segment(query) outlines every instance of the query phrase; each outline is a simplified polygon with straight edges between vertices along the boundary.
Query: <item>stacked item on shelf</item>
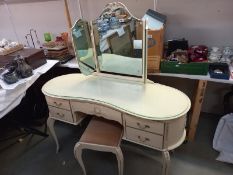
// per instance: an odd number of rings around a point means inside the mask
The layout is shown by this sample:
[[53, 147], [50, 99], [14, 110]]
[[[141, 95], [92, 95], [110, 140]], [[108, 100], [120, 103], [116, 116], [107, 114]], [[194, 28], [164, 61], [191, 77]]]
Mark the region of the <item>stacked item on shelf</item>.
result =
[[23, 61], [20, 62], [25, 62], [25, 64], [27, 64], [33, 69], [35, 69], [46, 63], [45, 55], [44, 54], [43, 50], [40, 49], [24, 48], [22, 44], [20, 44], [17, 42], [12, 42], [8, 40], [4, 39], [3, 38], [0, 42], [0, 64], [1, 70], [5, 70], [7, 66], [11, 64], [17, 60], [14, 59], [19, 57], [19, 54], [22, 58], [23, 56]]
[[12, 57], [12, 58], [17, 57], [19, 55], [23, 57], [26, 63], [32, 67], [34, 69], [35, 69], [47, 63], [45, 55], [43, 50], [41, 49], [29, 48], [25, 48], [22, 50], [18, 51], [8, 55]]
[[19, 42], [12, 42], [6, 39], [2, 39], [1, 41], [0, 39], [0, 55], [7, 55], [16, 51], [23, 49], [23, 45], [18, 43]]
[[172, 73], [196, 75], [207, 75], [209, 71], [209, 73], [211, 78], [224, 79], [228, 80], [233, 72], [233, 52], [232, 48], [228, 46], [221, 49], [217, 47], [211, 47], [209, 54], [207, 46], [201, 45], [188, 47], [188, 41], [184, 39], [180, 40], [172, 40], [168, 41], [166, 52], [165, 59], [161, 61], [161, 73]]
[[25, 48], [23, 49], [10, 54], [3, 56], [0, 55], [0, 67], [4, 67], [9, 64], [19, 55], [21, 55], [24, 59], [26, 63], [30, 65], [33, 69], [35, 69], [41, 66], [47, 62], [44, 53], [44, 51], [40, 49], [30, 48]]
[[181, 74], [202, 75], [207, 75], [208, 71], [208, 66], [209, 66], [207, 58], [208, 56], [208, 49], [206, 46], [202, 45], [193, 46], [189, 47], [188, 42], [188, 41], [184, 39], [179, 39], [181, 40], [172, 40], [168, 41], [167, 49], [166, 50], [165, 59], [161, 61], [161, 72], [164, 73], [176, 73]]
[[226, 79], [227, 81], [230, 77], [229, 65], [226, 63], [220, 62], [216, 62], [214, 63], [210, 63], [209, 68], [209, 73], [211, 78], [222, 79]]
[[8, 84], [11, 84], [15, 83], [21, 79], [29, 77], [33, 75], [33, 69], [35, 69], [47, 63], [47, 61], [44, 54], [44, 51], [40, 49], [30, 48], [25, 48], [23, 49], [7, 55], [5, 56], [1, 56], [0, 54], [0, 60], [1, 74], [0, 76], [3, 81]]
[[222, 51], [219, 47], [212, 47], [208, 58], [210, 63], [209, 70], [210, 76], [211, 78], [224, 79], [229, 79], [231, 74], [232, 74], [233, 58], [233, 51], [231, 47], [227, 46], [228, 47], [224, 47]]
[[1, 74], [1, 79], [3, 79], [7, 84], [11, 84], [15, 83], [20, 79], [29, 77], [33, 75], [33, 71], [31, 66], [26, 63], [24, 58], [22, 56], [18, 55], [14, 60], [6, 65], [2, 73]]
[[61, 48], [59, 49], [48, 49], [46, 54], [47, 58], [54, 59], [58, 59], [59, 60], [68, 55], [69, 54], [68, 49], [69, 48]]
[[68, 54], [69, 56], [69, 51], [67, 45], [67, 39], [66, 39], [62, 36], [57, 36], [55, 41], [48, 41], [43, 44], [43, 48], [45, 51], [46, 57], [50, 59], [55, 59], [60, 60], [67, 56]]

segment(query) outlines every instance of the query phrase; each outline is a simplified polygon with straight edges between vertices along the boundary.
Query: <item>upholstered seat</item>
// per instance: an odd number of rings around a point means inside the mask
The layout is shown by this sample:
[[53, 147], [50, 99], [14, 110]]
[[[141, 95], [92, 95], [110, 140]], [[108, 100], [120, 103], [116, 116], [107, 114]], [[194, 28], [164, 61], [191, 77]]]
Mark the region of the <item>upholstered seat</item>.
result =
[[78, 143], [77, 142], [74, 149], [74, 153], [76, 158], [80, 164], [82, 168], [85, 175], [86, 175], [86, 171], [82, 160], [82, 150], [84, 149], [88, 149], [107, 152], [111, 152], [115, 154], [118, 162], [118, 166], [119, 174], [123, 175], [123, 157], [120, 145], [123, 134], [123, 127], [118, 123], [117, 122], [104, 119], [100, 118], [93, 118], [88, 125], [81, 138]]
[[82, 136], [79, 142], [94, 144], [104, 145], [109, 146], [118, 146], [120, 141], [121, 141], [122, 135], [123, 130], [121, 125], [114, 121], [107, 120], [103, 119], [95, 118], [91, 120], [88, 126]]

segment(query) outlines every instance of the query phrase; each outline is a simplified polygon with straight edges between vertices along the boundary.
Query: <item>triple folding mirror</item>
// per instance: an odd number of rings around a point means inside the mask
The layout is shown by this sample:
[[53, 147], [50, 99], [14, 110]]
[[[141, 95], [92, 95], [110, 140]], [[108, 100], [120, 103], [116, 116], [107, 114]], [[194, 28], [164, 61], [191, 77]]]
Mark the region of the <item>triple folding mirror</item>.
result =
[[126, 76], [141, 78], [143, 78], [145, 73], [145, 69], [146, 41], [146, 35], [145, 22], [138, 19], [131, 14], [124, 4], [117, 2], [107, 4], [98, 18], [90, 22], [87, 22], [83, 20], [78, 20], [72, 28], [72, 35], [74, 48], [81, 72], [86, 75], [92, 74], [93, 72]]

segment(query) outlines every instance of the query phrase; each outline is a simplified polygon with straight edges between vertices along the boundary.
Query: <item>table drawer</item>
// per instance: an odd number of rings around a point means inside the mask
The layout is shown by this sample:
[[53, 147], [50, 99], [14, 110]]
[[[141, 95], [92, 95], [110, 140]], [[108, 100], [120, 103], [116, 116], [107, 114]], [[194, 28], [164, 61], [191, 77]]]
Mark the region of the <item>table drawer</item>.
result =
[[95, 114], [95, 115], [103, 117], [107, 119], [116, 121], [120, 123], [121, 125], [122, 123], [122, 119], [121, 112], [115, 110], [108, 107], [103, 106], [95, 104], [94, 108]]
[[164, 123], [145, 119], [139, 119], [141, 118], [131, 116], [127, 114], [124, 114], [124, 115], [126, 122], [126, 126], [129, 126], [133, 128], [139, 129], [144, 131], [148, 131], [154, 133], [163, 135], [164, 131]]
[[50, 115], [51, 117], [59, 119], [65, 121], [72, 122], [73, 124], [73, 119], [71, 111], [69, 111], [62, 109], [50, 106], [49, 105], [49, 109]]
[[126, 127], [126, 138], [135, 142], [138, 143], [149, 146], [160, 149], [162, 149], [163, 145], [163, 136], [151, 133], [128, 127]]
[[46, 96], [46, 100], [48, 105], [64, 109], [69, 110], [70, 110], [70, 105], [69, 100], [60, 99], [58, 98], [54, 98]]
[[91, 115], [94, 115], [94, 104], [86, 102], [75, 101], [71, 101], [71, 108], [73, 112], [80, 112]]

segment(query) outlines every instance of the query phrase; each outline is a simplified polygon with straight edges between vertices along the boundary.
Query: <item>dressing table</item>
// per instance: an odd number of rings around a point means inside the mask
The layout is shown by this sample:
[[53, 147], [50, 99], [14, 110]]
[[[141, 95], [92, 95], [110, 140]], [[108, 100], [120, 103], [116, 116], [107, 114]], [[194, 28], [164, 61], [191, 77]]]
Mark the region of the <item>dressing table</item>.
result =
[[[83, 74], [70, 74], [57, 77], [49, 81], [43, 86], [42, 90], [46, 97], [50, 113], [47, 123], [51, 133], [56, 143], [57, 151], [59, 150], [59, 143], [54, 128], [55, 121], [58, 121], [74, 125], [78, 125], [84, 119], [86, 114], [92, 115], [119, 122], [124, 128], [124, 139], [134, 143], [148, 147], [162, 152], [163, 156], [163, 174], [167, 175], [170, 161], [169, 150], [173, 150], [182, 144], [186, 135], [185, 127], [186, 123], [186, 115], [190, 108], [191, 104], [189, 98], [179, 90], [147, 80], [146, 63], [147, 34], [146, 27], [146, 23], [142, 21], [143, 27], [142, 53], [141, 58], [134, 58], [129, 56], [106, 53], [97, 53], [97, 45], [100, 40], [96, 42], [93, 32], [93, 24], [91, 23], [89, 28], [89, 24], [82, 20], [78, 20], [72, 28], [73, 42], [77, 59], [80, 69]], [[127, 11], [126, 7], [121, 4], [123, 8]]]

